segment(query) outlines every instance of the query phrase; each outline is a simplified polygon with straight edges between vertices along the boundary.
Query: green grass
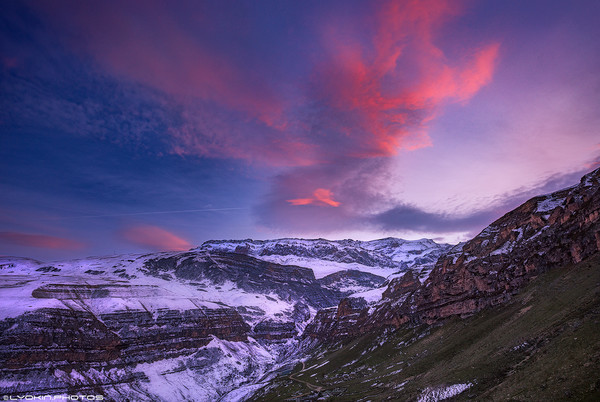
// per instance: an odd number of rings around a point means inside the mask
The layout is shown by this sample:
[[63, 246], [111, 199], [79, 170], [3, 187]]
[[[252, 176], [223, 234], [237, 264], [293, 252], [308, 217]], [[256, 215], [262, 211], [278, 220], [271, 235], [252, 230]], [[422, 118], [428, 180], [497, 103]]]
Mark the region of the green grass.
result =
[[425, 388], [462, 383], [473, 383], [472, 387], [457, 396], [455, 400], [467, 399], [512, 401], [551, 400], [600, 400], [600, 255], [575, 265], [554, 269], [536, 279], [507, 304], [485, 310], [467, 319], [453, 319], [434, 327], [424, 326], [370, 334], [344, 343], [319, 347], [307, 362], [305, 372], [299, 364], [292, 373], [297, 378], [325, 388], [320, 394], [311, 390], [305, 385], [281, 376], [261, 393], [256, 395], [255, 400], [278, 401], [300, 395], [306, 400], [316, 399], [342, 401], [375, 400], [415, 400]]

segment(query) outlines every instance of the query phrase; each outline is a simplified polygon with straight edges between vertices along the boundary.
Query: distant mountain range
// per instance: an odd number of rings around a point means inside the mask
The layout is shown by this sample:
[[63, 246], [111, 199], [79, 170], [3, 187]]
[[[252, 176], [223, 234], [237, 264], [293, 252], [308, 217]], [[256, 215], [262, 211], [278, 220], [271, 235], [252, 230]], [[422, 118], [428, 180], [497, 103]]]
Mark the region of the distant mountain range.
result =
[[391, 279], [409, 270], [425, 279], [438, 257], [450, 247], [427, 240], [410, 241], [390, 238], [372, 242], [287, 239], [264, 241], [210, 241], [188, 252], [170, 252], [90, 258], [49, 264], [25, 258], [3, 258], [0, 262], [0, 297], [11, 302], [0, 305], [0, 359], [2, 363], [0, 389], [2, 394], [83, 392], [87, 389], [101, 389], [103, 395], [118, 400], [122, 396], [136, 400], [169, 399], [172, 391], [192, 400], [206, 400], [232, 392], [239, 396], [241, 386], [255, 381], [298, 358], [294, 353], [305, 327], [320, 309], [337, 305], [344, 297], [355, 295], [376, 303]]
[[597, 255], [600, 245], [600, 168], [582, 178], [580, 184], [549, 195], [534, 198], [494, 222], [471, 241], [454, 246], [423, 239], [414, 241], [392, 238], [371, 241], [311, 239], [243, 240], [213, 240], [189, 251], [90, 258], [49, 264], [29, 259], [2, 257], [0, 264], [0, 340], [0, 395], [98, 394], [113, 400], [207, 400], [236, 401], [251, 398], [272, 398], [285, 387], [316, 399], [335, 383], [322, 378], [322, 385], [287, 377], [290, 372], [306, 372], [298, 364], [319, 354], [336, 353], [331, 345], [382, 333], [399, 333], [407, 328], [435, 328], [455, 318], [471, 317], [481, 311], [509, 303], [534, 279], [555, 267], [581, 263]]
[[429, 239], [423, 239], [412, 241], [395, 238], [388, 238], [370, 241], [343, 240], [333, 241], [322, 239], [299, 239], [288, 238], [272, 240], [207, 241], [195, 251], [206, 251], [235, 252], [249, 255], [264, 260], [286, 265], [298, 265], [311, 268], [317, 278], [343, 270], [354, 269], [379, 275], [386, 276], [409, 269], [415, 271], [424, 280], [439, 257], [452, 247], [447, 244], [439, 244]]

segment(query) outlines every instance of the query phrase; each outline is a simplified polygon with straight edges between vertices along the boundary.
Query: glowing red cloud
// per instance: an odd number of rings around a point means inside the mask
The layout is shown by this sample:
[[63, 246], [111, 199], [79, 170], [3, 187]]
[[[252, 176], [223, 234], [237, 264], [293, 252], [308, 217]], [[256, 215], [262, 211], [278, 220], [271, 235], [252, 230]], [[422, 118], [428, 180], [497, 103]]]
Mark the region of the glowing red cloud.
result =
[[427, 133], [427, 124], [435, 115], [437, 107], [446, 101], [466, 101], [491, 81], [499, 47], [497, 43], [487, 45], [472, 55], [470, 62], [453, 65], [446, 59], [444, 53], [433, 41], [437, 31], [449, 17], [456, 13], [455, 2], [435, 1], [388, 2], [377, 16], [377, 29], [373, 39], [373, 48], [366, 48], [360, 40], [353, 41], [330, 26], [326, 30], [326, 38], [331, 56], [328, 61], [319, 67], [314, 78], [321, 99], [333, 109], [328, 113], [345, 115], [351, 124], [344, 122], [331, 128], [346, 133], [347, 140], [355, 143], [348, 156], [371, 157], [395, 155], [400, 148], [411, 150], [431, 145]]
[[474, 56], [471, 65], [464, 68], [454, 68], [447, 66], [439, 66], [436, 71], [432, 68], [430, 80], [422, 83], [410, 94], [411, 107], [423, 107], [429, 104], [435, 104], [441, 102], [446, 99], [455, 99], [461, 101], [466, 101], [478, 92], [479, 89], [491, 81], [499, 48], [499, 44], [492, 44], [477, 52]]
[[122, 234], [125, 239], [135, 244], [157, 250], [184, 251], [188, 250], [193, 246], [187, 241], [166, 230], [159, 227], [148, 225], [141, 225], [126, 229]]
[[338, 207], [342, 204], [340, 202], [333, 200], [333, 195], [330, 190], [320, 188], [315, 190], [312, 198], [306, 198], [292, 199], [286, 201], [295, 206], [314, 204], [316, 205], [327, 206]]
[[0, 232], [0, 241], [5, 242], [12, 245], [30, 247], [50, 249], [73, 250], [81, 249], [85, 247], [84, 243], [78, 241], [52, 236], [37, 234], [32, 234], [16, 232]]

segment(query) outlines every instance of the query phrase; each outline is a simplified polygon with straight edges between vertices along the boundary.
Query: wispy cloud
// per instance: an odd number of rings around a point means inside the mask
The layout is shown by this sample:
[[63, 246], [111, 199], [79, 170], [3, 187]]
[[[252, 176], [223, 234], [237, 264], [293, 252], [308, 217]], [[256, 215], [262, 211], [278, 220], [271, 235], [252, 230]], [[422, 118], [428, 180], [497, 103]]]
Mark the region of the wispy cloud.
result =
[[[426, 126], [444, 102], [463, 102], [469, 99], [491, 80], [498, 53], [499, 43], [483, 44], [478, 48], [465, 50], [460, 62], [450, 61], [434, 42], [441, 26], [457, 14], [456, 2], [436, 1], [385, 2], [371, 9], [373, 25], [350, 28], [344, 21], [325, 21], [310, 34], [320, 39], [315, 48], [319, 57], [307, 60], [298, 49], [273, 48], [274, 52], [283, 52], [304, 66], [305, 75], [291, 74], [285, 65], [266, 65], [254, 56], [239, 60], [245, 53], [237, 48], [236, 41], [243, 41], [243, 33], [235, 29], [223, 33], [234, 37], [235, 41], [222, 44], [213, 37], [224, 29], [213, 21], [219, 9], [181, 3], [175, 6], [158, 1], [105, 3], [100, 6], [74, 1], [57, 4], [35, 3], [38, 14], [63, 33], [63, 40], [76, 52], [91, 55], [98, 65], [115, 77], [153, 89], [167, 96], [165, 103], [173, 102], [177, 104], [167, 122], [171, 152], [181, 155], [235, 158], [279, 166], [302, 166], [333, 162], [332, 158], [366, 158], [395, 155], [399, 149], [415, 149], [430, 145]], [[72, 118], [98, 128], [90, 120], [94, 107], [84, 103], [84, 109], [70, 104]], [[151, 116], [134, 120], [134, 124], [148, 124], [157, 120]], [[271, 46], [286, 46], [276, 40]]]
[[188, 250], [192, 247], [191, 243], [184, 239], [165, 229], [156, 226], [148, 225], [139, 225], [129, 227], [122, 231], [122, 235], [126, 240], [134, 244], [159, 251], [183, 251]]
[[185, 210], [163, 211], [135, 212], [130, 213], [112, 214], [90, 215], [68, 216], [58, 216], [47, 218], [45, 220], [57, 220], [80, 219], [94, 218], [117, 217], [135, 216], [148, 215], [158, 215], [181, 214], [189, 213], [206, 212], [219, 212], [224, 211], [243, 210], [248, 208], [207, 208], [203, 209], [191, 209]]
[[333, 199], [333, 193], [329, 190], [320, 188], [315, 190], [311, 198], [302, 198], [287, 200], [290, 204], [296, 206], [313, 204], [318, 205], [322, 205], [334, 207], [339, 207], [341, 203]]
[[82, 249], [86, 246], [84, 243], [74, 240], [48, 235], [5, 231], [0, 233], [0, 242], [1, 242], [11, 245], [46, 249], [69, 250], [77, 250]]
[[335, 134], [336, 141], [328, 144], [333, 154], [355, 157], [371, 157], [395, 155], [400, 149], [412, 150], [431, 145], [427, 132], [427, 124], [435, 115], [443, 102], [465, 102], [491, 81], [499, 49], [499, 43], [483, 44], [481, 48], [465, 50], [464, 61], [447, 60], [443, 50], [434, 43], [440, 27], [456, 14], [456, 8], [446, 1], [422, 1], [400, 2], [389, 1], [376, 11], [374, 27], [369, 33], [349, 30], [346, 26], [328, 22], [323, 37], [327, 51], [324, 61], [316, 65], [312, 79], [312, 94], [316, 103], [322, 132]]
[[[350, 2], [255, 3], [131, 1], [94, 3], [77, 1], [6, 3], [0, 16], [3, 52], [0, 68], [0, 126], [3, 130], [2, 167], [6, 171], [2, 204], [35, 206], [38, 212], [4, 226], [4, 230], [54, 234], [54, 220], [60, 220], [65, 233], [83, 233], [93, 239], [92, 226], [108, 237], [127, 219], [101, 219], [133, 216], [160, 226], [123, 230], [130, 242], [154, 249], [188, 247], [185, 236], [211, 236], [252, 234], [360, 231], [474, 230], [531, 192], [548, 174], [571, 171], [597, 142], [598, 48], [593, 40], [597, 25], [583, 7], [569, 11], [546, 7], [445, 0]], [[225, 209], [196, 209], [200, 206], [254, 206], [253, 213], [207, 214]], [[557, 26], [563, 14], [594, 27]], [[23, 188], [36, 196], [17, 196], [10, 188]], [[180, 229], [178, 236], [159, 227]]]
[[[462, 12], [452, 2], [436, 1], [393, 2], [389, 1], [376, 8], [368, 26], [334, 18], [320, 27], [323, 55], [313, 67], [307, 88], [308, 100], [293, 117], [299, 119], [288, 127], [301, 140], [312, 144], [308, 154], [313, 162], [284, 172], [273, 181], [271, 192], [257, 209], [261, 224], [303, 230], [312, 224], [325, 230], [338, 230], [342, 227], [379, 226], [373, 220], [358, 218], [399, 204], [396, 195], [386, 193], [382, 184], [389, 175], [389, 159], [402, 150], [409, 152], [432, 145], [428, 132], [428, 126], [448, 103], [464, 104], [492, 80], [501, 47], [498, 42], [484, 43], [472, 49], [465, 48], [459, 58], [449, 58], [437, 43], [439, 33], [446, 23]], [[335, 205], [321, 200], [315, 195], [308, 197], [303, 194], [312, 194], [315, 188], [325, 189], [336, 195]], [[329, 205], [338, 207], [326, 217], [311, 208], [292, 208], [299, 206]]]

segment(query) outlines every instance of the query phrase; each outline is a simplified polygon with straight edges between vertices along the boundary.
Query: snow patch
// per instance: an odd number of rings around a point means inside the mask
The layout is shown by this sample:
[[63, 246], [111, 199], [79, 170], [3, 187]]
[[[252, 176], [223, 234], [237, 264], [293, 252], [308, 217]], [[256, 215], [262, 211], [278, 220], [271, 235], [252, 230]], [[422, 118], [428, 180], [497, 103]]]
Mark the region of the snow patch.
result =
[[355, 293], [350, 296], [350, 297], [359, 298], [363, 298], [370, 304], [375, 303], [382, 300], [383, 294], [387, 287], [388, 286], [383, 286], [383, 287]]
[[470, 383], [464, 383], [460, 384], [456, 384], [448, 386], [436, 387], [435, 388], [429, 387], [424, 390], [419, 397], [417, 401], [420, 402], [435, 402], [447, 399], [457, 395], [463, 392], [473, 385]]
[[556, 198], [548, 197], [538, 202], [536, 210], [537, 213], [543, 213], [552, 211], [557, 207], [563, 207], [565, 199], [564, 197], [562, 198]]

